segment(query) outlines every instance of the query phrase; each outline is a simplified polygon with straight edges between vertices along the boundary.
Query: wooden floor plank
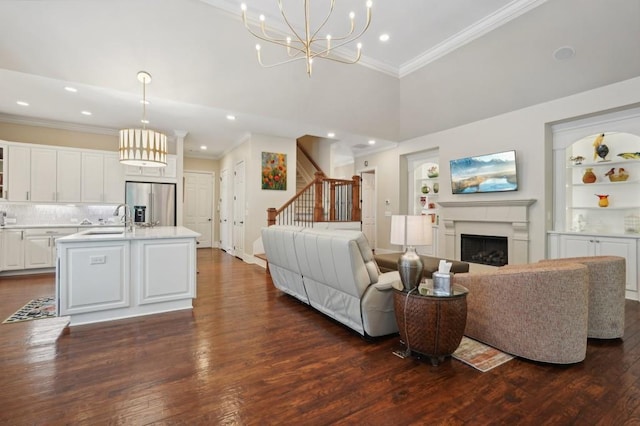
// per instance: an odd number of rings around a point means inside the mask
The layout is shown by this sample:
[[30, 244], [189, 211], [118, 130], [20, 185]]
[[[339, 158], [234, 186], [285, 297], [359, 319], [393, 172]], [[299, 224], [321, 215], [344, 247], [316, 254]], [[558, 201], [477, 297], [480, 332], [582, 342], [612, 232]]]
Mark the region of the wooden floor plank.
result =
[[[449, 357], [437, 368], [424, 359], [394, 357], [392, 351], [401, 347], [397, 335], [369, 341], [298, 301], [275, 290], [263, 268], [247, 264], [217, 249], [198, 249], [198, 294], [193, 310], [73, 327], [70, 334], [61, 334], [66, 322], [59, 318], [0, 325], [0, 424], [77, 424], [417, 424], [473, 425], [478, 424], [558, 425], [591, 424], [616, 425], [640, 423], [640, 303], [627, 300], [625, 339], [588, 341], [587, 360], [573, 366], [559, 366], [516, 359], [484, 374]], [[53, 274], [0, 278], [0, 319], [6, 318], [33, 298], [54, 294]]]

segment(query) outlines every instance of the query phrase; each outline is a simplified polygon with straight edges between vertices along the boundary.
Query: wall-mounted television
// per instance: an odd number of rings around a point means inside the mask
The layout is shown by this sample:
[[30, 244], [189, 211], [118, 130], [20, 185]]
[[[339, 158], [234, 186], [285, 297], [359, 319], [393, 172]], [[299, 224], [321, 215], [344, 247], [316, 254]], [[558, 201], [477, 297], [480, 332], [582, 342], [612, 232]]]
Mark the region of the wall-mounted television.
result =
[[496, 153], [450, 160], [450, 166], [452, 194], [478, 193], [516, 191], [518, 188], [516, 158], [516, 152], [514, 150]]

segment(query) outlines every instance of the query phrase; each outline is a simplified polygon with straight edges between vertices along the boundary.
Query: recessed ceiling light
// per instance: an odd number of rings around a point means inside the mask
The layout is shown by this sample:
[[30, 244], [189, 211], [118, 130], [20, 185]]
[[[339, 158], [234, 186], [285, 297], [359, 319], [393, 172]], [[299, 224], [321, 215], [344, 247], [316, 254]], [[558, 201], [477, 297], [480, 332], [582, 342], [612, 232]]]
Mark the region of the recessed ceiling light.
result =
[[230, 114], [226, 116], [227, 120], [232, 121], [236, 120], [236, 116]]
[[327, 137], [329, 138], [333, 138], [335, 137], [335, 133], [331, 132], [329, 132], [328, 134], [327, 132]]
[[151, 103], [147, 100], [142, 99], [141, 98], [140, 103], [145, 105], [149, 105]]
[[83, 110], [85, 111], [81, 111], [81, 115], [82, 114], [86, 116], [90, 116], [93, 114], [89, 111]]
[[29, 106], [29, 103], [24, 101], [17, 101], [16, 103], [21, 106]]
[[77, 91], [77, 89], [73, 87], [69, 86], [66, 86], [64, 89], [69, 92], [76, 93]]
[[145, 124], [149, 124], [149, 120], [143, 119], [141, 119], [141, 123]]
[[389, 40], [390, 38], [389, 34], [384, 33], [386, 34], [380, 34], [379, 39], [380, 41], [385, 42]]
[[200, 149], [203, 150], [207, 150], [207, 146], [202, 145], [201, 147], [200, 145]]
[[374, 140], [369, 140], [368, 143], [369, 145], [373, 145], [377, 142]]
[[569, 46], [564, 46], [559, 48], [554, 51], [553, 56], [556, 60], [560, 61], [565, 60], [572, 58], [575, 54], [575, 51], [573, 47]]

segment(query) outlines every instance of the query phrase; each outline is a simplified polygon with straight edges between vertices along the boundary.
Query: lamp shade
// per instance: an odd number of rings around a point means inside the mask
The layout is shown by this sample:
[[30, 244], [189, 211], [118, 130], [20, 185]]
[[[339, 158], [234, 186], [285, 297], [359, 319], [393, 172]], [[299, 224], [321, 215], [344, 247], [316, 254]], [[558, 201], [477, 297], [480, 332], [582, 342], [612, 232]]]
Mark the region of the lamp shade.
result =
[[422, 246], [432, 244], [432, 237], [433, 233], [432, 226], [429, 216], [423, 215], [416, 216], [396, 215], [392, 215], [390, 244], [408, 246]]
[[120, 131], [119, 157], [121, 163], [128, 165], [144, 167], [164, 167], [167, 163], [167, 138], [164, 134], [148, 129], [124, 129]]

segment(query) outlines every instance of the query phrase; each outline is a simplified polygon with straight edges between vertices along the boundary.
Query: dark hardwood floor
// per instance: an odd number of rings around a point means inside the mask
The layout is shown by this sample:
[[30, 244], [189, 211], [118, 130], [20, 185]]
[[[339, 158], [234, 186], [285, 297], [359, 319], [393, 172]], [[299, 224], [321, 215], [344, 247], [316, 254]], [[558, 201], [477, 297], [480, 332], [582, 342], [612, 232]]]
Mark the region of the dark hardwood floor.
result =
[[[549, 365], [516, 359], [484, 374], [448, 357], [438, 368], [419, 358], [401, 359], [391, 353], [400, 346], [396, 335], [369, 343], [350, 330], [275, 290], [263, 269], [243, 262], [216, 249], [199, 249], [198, 297], [192, 310], [71, 328], [70, 334], [60, 335], [65, 323], [59, 318], [0, 325], [0, 423], [13, 425], [110, 424], [144, 425], [148, 424], [378, 424], [479, 425], [490, 424], [521, 425], [615, 425], [640, 424], [640, 305], [627, 300], [625, 338], [611, 341], [589, 340], [586, 361], [572, 366]], [[0, 279], [0, 319], [4, 319], [34, 297], [54, 294], [53, 274]]]

